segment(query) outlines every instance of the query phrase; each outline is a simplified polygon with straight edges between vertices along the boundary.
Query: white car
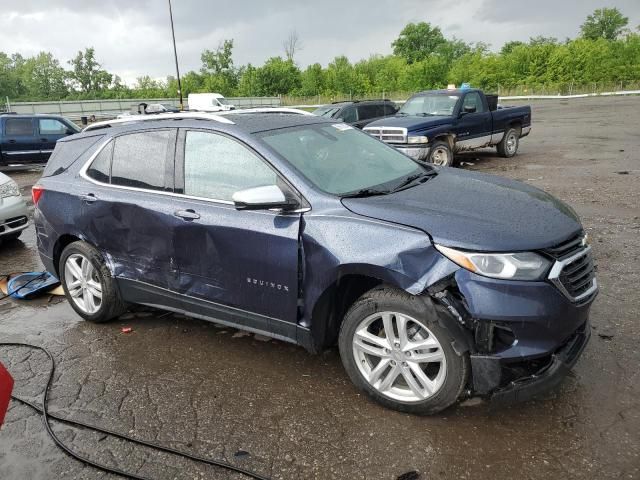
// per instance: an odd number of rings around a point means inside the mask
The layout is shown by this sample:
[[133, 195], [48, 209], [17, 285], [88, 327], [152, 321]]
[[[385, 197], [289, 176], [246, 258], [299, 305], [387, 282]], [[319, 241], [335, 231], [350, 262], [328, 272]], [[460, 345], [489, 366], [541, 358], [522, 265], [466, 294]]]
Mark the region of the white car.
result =
[[228, 103], [224, 96], [218, 93], [192, 93], [188, 95], [188, 105], [190, 111], [213, 112], [219, 112], [223, 111], [234, 110], [235, 106]]
[[20, 190], [16, 182], [6, 175], [0, 172], [0, 241], [17, 239], [23, 230], [27, 228], [29, 222], [28, 217], [27, 205], [21, 195]]

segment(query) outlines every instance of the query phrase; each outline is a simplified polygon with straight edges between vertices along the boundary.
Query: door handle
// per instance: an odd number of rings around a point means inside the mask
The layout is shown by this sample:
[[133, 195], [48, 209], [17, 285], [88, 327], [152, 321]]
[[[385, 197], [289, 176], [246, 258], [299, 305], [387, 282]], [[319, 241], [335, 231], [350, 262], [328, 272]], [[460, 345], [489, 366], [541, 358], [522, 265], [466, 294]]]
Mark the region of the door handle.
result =
[[16, 143], [16, 140], [14, 139], [12, 139], [7, 141], [9, 142], [7, 143], [14, 144]]
[[46, 138], [41, 138], [40, 140], [43, 142], [48, 142], [48, 139]]
[[195, 220], [200, 218], [200, 215], [193, 210], [192, 209], [188, 209], [186, 210], [178, 210], [174, 212], [174, 216], [181, 218], [185, 220]]
[[82, 200], [86, 203], [92, 203], [96, 201], [97, 199], [97, 198], [94, 193], [89, 193], [81, 196]]

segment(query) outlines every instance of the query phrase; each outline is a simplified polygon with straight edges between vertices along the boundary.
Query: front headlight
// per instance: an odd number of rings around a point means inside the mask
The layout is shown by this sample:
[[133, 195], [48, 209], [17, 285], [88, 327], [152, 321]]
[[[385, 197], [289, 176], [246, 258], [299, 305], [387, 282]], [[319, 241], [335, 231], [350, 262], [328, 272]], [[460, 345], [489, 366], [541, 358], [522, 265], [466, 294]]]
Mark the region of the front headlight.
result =
[[10, 181], [0, 185], [0, 198], [4, 198], [16, 196], [20, 196], [20, 191], [18, 186], [12, 179]]
[[448, 258], [462, 267], [472, 272], [492, 278], [518, 280], [527, 280], [531, 281], [544, 279], [551, 265], [551, 261], [534, 252], [500, 253], [467, 252], [447, 247], [436, 245], [437, 249]]
[[407, 138], [407, 142], [410, 144], [424, 144], [428, 143], [428, 137], [426, 136], [411, 136]]

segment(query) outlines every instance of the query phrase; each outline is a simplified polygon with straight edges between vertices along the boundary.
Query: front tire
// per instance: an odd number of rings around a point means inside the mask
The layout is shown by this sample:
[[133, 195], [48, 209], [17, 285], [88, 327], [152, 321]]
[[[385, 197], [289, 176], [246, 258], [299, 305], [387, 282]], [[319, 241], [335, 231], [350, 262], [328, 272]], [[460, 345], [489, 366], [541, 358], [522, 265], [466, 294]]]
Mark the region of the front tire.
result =
[[505, 133], [502, 139], [497, 146], [497, 151], [500, 156], [506, 158], [510, 158], [516, 155], [519, 147], [520, 130], [515, 128], [509, 128]]
[[414, 414], [426, 415], [440, 412], [456, 402], [466, 385], [469, 373], [469, 360], [467, 354], [457, 355], [452, 346], [455, 338], [438, 322], [438, 312], [430, 299], [413, 296], [403, 291], [388, 287], [382, 287], [368, 292], [355, 302], [344, 318], [339, 337], [339, 350], [344, 367], [353, 383], [377, 402], [391, 409]]
[[453, 153], [450, 147], [448, 142], [442, 141], [435, 141], [429, 150], [428, 161], [435, 165], [448, 167], [453, 165], [453, 159], [454, 161]]
[[121, 298], [115, 282], [99, 252], [91, 245], [83, 241], [78, 241], [68, 245], [62, 252], [59, 263], [59, 276], [66, 296], [73, 309], [85, 320], [96, 323], [102, 323], [117, 317], [126, 311], [125, 305]]

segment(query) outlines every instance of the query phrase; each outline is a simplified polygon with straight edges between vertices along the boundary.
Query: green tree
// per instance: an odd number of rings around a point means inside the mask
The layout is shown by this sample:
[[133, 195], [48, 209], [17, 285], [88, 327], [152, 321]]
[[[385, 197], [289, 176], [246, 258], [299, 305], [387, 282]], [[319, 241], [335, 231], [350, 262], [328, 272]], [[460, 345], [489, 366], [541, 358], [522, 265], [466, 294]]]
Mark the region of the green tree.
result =
[[501, 55], [506, 55], [512, 52], [514, 48], [526, 45], [525, 42], [519, 41], [509, 41], [504, 44], [501, 49], [500, 52]]
[[69, 63], [72, 67], [70, 77], [76, 87], [82, 92], [99, 92], [109, 87], [112, 81], [113, 76], [105, 70], [102, 69], [100, 63], [98, 63], [95, 57], [95, 51], [93, 47], [88, 47], [83, 52], [79, 50], [77, 54]]
[[301, 94], [306, 96], [317, 95], [323, 92], [326, 87], [325, 73], [322, 67], [319, 63], [314, 63], [316, 64], [309, 65], [301, 75]]
[[301, 76], [300, 71], [296, 65], [290, 60], [285, 60], [278, 56], [268, 59], [263, 66], [255, 70], [255, 94], [260, 95], [274, 95], [287, 94], [300, 87]]
[[424, 22], [418, 23], [410, 23], [405, 26], [397, 39], [392, 42], [393, 51], [395, 55], [405, 58], [408, 63], [411, 63], [425, 59], [436, 51], [446, 41], [439, 27]]
[[67, 80], [68, 74], [60, 65], [59, 61], [53, 57], [52, 53], [44, 52], [40, 52], [37, 56], [26, 59], [21, 65], [22, 81], [29, 98], [41, 100], [58, 100], [64, 98], [68, 93]]
[[595, 40], [599, 38], [603, 38], [607, 40], [614, 40], [618, 38], [620, 34], [624, 32], [628, 23], [628, 17], [623, 16], [621, 12], [616, 8], [606, 8], [596, 9], [593, 14], [589, 15], [581, 27], [582, 36], [587, 39]]
[[233, 46], [233, 39], [225, 40], [213, 51], [207, 49], [201, 55], [202, 66], [201, 71], [203, 78], [203, 87], [208, 91], [221, 93], [224, 95], [230, 95], [234, 94], [238, 84], [239, 74], [238, 70], [234, 68], [232, 56]]

